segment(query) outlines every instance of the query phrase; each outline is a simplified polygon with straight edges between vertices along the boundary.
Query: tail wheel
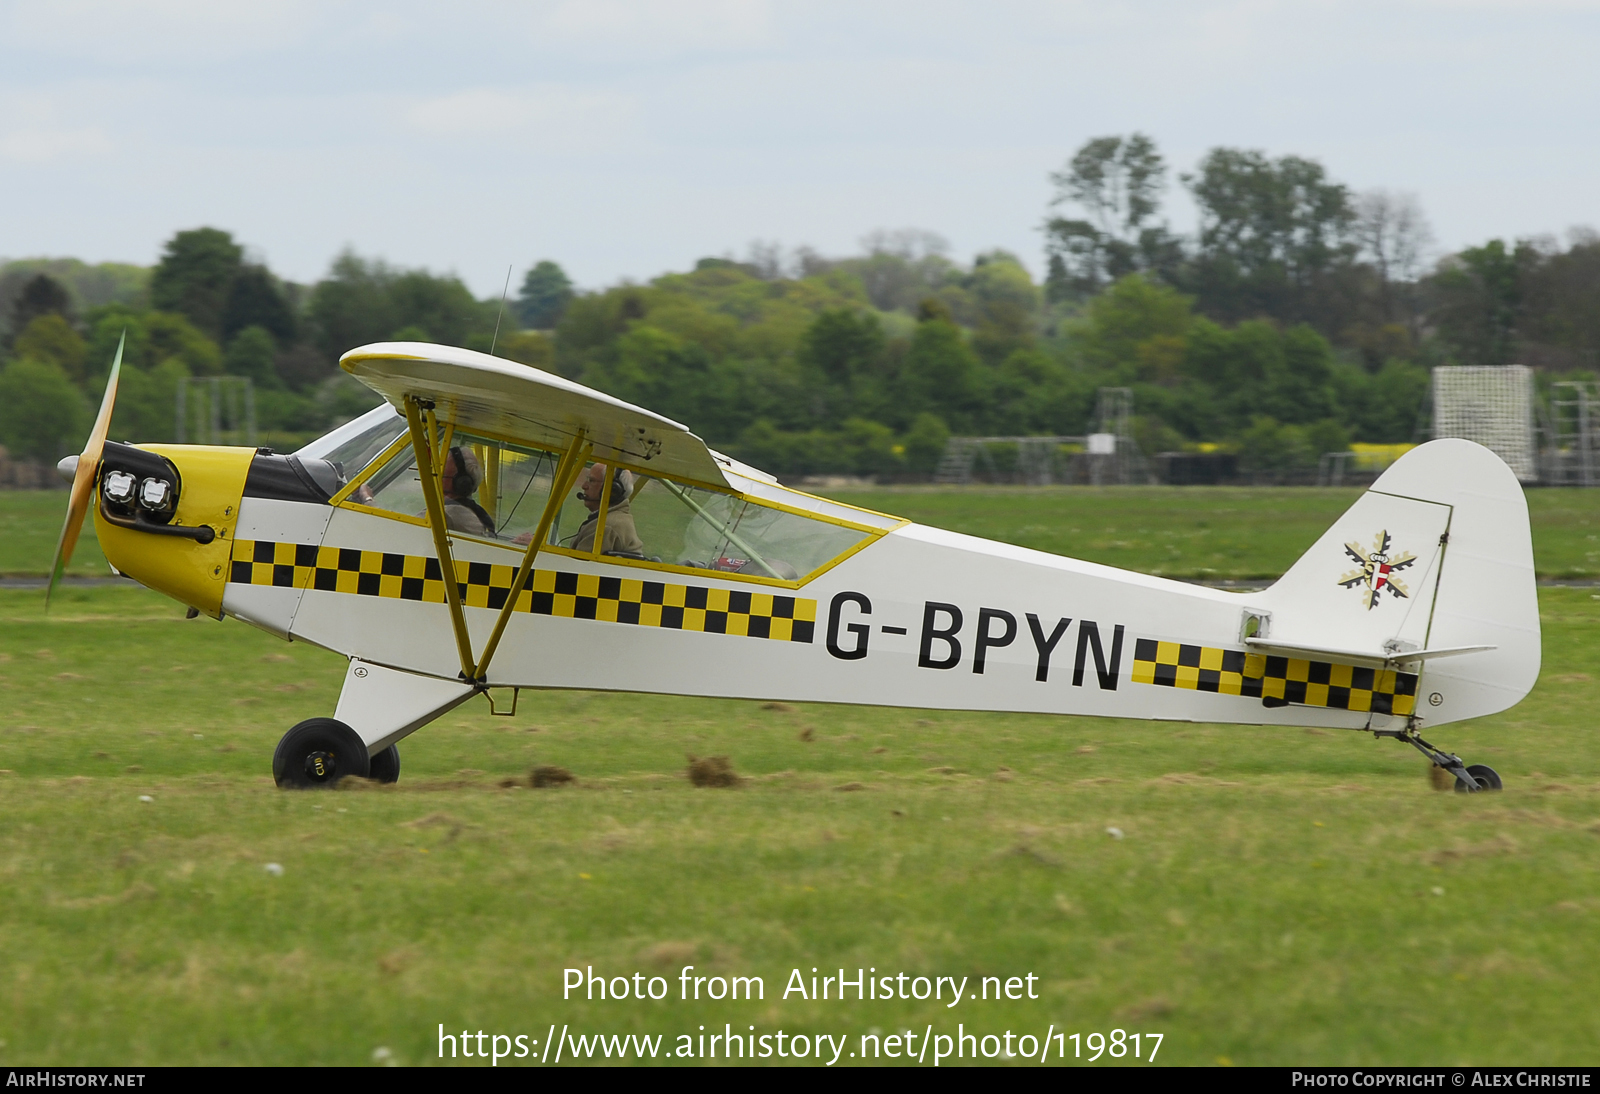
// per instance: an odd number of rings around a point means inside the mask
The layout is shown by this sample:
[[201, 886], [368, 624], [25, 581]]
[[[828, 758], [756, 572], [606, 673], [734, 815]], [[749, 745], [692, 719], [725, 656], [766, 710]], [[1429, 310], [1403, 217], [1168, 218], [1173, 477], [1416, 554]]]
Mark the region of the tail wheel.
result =
[[391, 745], [370, 757], [369, 777], [381, 783], [390, 784], [397, 782], [400, 774], [400, 758], [396, 745]]
[[[1501, 790], [1503, 786], [1501, 778], [1495, 770], [1485, 765], [1471, 765], [1465, 769], [1479, 785], [1478, 790], [1497, 791]], [[1458, 778], [1455, 783], [1454, 789], [1459, 793], [1465, 793], [1469, 791], [1465, 782]]]
[[273, 762], [274, 779], [279, 787], [302, 789], [331, 787], [344, 777], [369, 777], [371, 770], [366, 745], [351, 727], [332, 718], [315, 718], [298, 723], [284, 735], [275, 752]]

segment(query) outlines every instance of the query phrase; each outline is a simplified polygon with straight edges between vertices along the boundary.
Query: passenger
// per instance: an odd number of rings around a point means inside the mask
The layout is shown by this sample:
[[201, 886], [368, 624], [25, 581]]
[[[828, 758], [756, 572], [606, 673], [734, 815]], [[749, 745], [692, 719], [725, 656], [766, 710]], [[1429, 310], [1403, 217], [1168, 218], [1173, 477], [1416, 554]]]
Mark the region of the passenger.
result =
[[453, 531], [490, 538], [495, 538], [495, 522], [473, 497], [482, 479], [481, 465], [475, 453], [463, 446], [456, 446], [449, 449], [440, 477], [443, 496], [446, 527]]
[[[601, 554], [644, 557], [644, 546], [637, 533], [630, 506], [630, 494], [634, 479], [629, 471], [618, 469], [612, 477], [610, 506], [606, 514]], [[579, 552], [592, 551], [605, 481], [606, 465], [595, 462], [580, 475], [578, 498], [592, 514], [580, 527], [571, 543], [566, 545]]]

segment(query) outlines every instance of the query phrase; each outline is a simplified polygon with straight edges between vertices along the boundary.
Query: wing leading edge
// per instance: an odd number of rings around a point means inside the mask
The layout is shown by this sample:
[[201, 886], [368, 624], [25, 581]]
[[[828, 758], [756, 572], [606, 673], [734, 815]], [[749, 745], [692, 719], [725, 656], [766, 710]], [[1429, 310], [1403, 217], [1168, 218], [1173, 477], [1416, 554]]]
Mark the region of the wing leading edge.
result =
[[357, 347], [341, 356], [341, 368], [378, 393], [403, 414], [407, 395], [435, 402], [442, 418], [451, 417], [458, 427], [548, 449], [564, 450], [581, 432], [592, 445], [594, 459], [616, 460], [667, 475], [727, 488], [724, 465], [699, 437], [678, 422], [542, 370], [474, 351], [428, 343], [388, 342]]

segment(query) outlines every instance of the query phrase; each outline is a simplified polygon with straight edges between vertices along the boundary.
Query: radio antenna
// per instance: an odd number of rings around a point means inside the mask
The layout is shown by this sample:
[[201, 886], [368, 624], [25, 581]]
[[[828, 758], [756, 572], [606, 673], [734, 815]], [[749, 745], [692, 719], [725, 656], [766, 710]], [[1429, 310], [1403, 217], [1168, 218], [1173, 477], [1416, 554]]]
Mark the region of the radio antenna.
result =
[[512, 271], [513, 265], [508, 263], [508, 268], [497, 318], [494, 333], [491, 341], [490, 356], [493, 356], [497, 340], [509, 287], [509, 281]]

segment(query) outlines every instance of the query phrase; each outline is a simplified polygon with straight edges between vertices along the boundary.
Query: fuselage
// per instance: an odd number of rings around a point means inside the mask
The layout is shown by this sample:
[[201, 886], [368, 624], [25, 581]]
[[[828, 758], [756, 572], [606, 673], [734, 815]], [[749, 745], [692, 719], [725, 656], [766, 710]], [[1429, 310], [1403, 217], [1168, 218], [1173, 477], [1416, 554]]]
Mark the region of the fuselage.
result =
[[[1414, 712], [1418, 674], [1260, 655], [1242, 643], [1241, 619], [1283, 611], [1272, 590], [1240, 594], [1148, 576], [855, 511], [748, 479], [751, 496], [801, 503], [825, 515], [842, 512], [870, 529], [865, 541], [803, 580], [783, 582], [641, 559], [615, 559], [552, 545], [540, 551], [486, 679], [491, 687], [603, 689], [781, 700], [1352, 728], [1384, 728]], [[96, 519], [107, 556], [120, 571], [214, 616], [231, 616], [287, 639], [311, 642], [360, 661], [447, 681], [460, 674], [433, 536], [425, 523], [319, 497], [276, 461], [249, 450], [156, 447], [183, 472], [178, 522], [210, 522], [219, 536], [211, 545], [150, 539]], [[471, 642], [480, 649], [498, 618], [525, 547], [471, 535], [450, 535]]]

